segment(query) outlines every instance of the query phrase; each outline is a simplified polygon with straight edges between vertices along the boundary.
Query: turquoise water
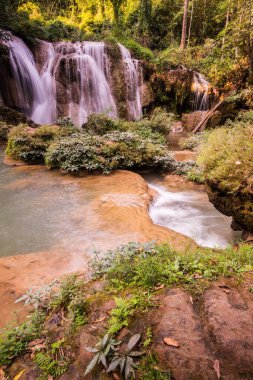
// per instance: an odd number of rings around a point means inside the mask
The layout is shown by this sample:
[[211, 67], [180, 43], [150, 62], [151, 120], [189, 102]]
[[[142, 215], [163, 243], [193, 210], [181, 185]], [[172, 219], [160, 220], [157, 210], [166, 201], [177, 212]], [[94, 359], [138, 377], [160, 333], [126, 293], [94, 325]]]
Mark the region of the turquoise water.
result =
[[[83, 225], [76, 215], [81, 203], [84, 208], [93, 195], [87, 188], [85, 193], [78, 192], [78, 185], [71, 183], [65, 183], [64, 178], [58, 173], [50, 171], [42, 167], [24, 167], [16, 167], [8, 166], [3, 163], [4, 152], [3, 148], [0, 148], [0, 256], [16, 255], [40, 251], [46, 251], [57, 245], [62, 241], [65, 247], [83, 239], [85, 231], [85, 217], [84, 215]], [[68, 237], [72, 237], [70, 242]]]

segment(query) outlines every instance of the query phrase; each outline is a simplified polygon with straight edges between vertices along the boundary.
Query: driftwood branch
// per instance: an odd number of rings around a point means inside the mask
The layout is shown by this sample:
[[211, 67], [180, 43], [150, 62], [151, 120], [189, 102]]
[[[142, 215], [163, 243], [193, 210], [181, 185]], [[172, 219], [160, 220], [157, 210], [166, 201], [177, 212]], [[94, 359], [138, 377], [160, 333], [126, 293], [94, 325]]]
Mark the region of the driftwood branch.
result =
[[219, 101], [212, 109], [208, 111], [204, 118], [199, 123], [195, 128], [193, 131], [193, 135], [194, 134], [200, 131], [202, 127], [210, 118], [213, 114], [219, 107], [223, 102], [224, 102], [225, 98], [223, 98], [219, 100]]

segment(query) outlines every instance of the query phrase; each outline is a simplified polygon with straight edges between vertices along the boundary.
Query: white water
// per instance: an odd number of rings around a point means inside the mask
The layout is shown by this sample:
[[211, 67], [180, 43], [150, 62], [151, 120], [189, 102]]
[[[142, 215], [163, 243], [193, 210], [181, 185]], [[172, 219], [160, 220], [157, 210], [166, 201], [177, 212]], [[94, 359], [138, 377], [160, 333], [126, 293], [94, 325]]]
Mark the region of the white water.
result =
[[200, 245], [206, 247], [215, 247], [226, 248], [235, 238], [235, 234], [230, 227], [231, 219], [219, 213], [209, 201], [204, 191], [192, 190], [176, 192], [171, 192], [164, 187], [153, 183], [149, 183], [150, 187], [155, 190], [158, 194], [151, 206], [149, 212], [151, 218], [154, 223], [168, 228], [192, 238]]
[[52, 122], [51, 113], [51, 107], [50, 98], [48, 98], [45, 86], [37, 70], [33, 56], [31, 52], [26, 45], [20, 38], [13, 36], [12, 40], [8, 41], [7, 44], [10, 49], [10, 60], [13, 76], [15, 81], [16, 91], [17, 105], [27, 116], [31, 118], [37, 123], [48, 123]]
[[209, 82], [205, 79], [203, 75], [197, 72], [193, 72], [193, 79], [191, 87], [192, 95], [192, 101], [194, 110], [197, 110], [204, 111], [209, 109], [209, 90], [210, 86]]
[[140, 90], [140, 86], [139, 71], [140, 69], [138, 60], [132, 58], [129, 50], [122, 45], [118, 44], [120, 48], [122, 57], [124, 64], [124, 68], [125, 80], [127, 92], [127, 97], [128, 115], [131, 120], [139, 120], [142, 116], [142, 110]]
[[105, 44], [102, 42], [81, 42], [73, 43], [67, 42], [65, 43], [59, 43], [55, 45], [55, 56], [54, 60], [55, 70], [55, 76], [62, 75], [66, 78], [66, 90], [67, 88], [66, 101], [68, 108], [67, 115], [79, 125], [87, 121], [89, 115], [97, 113], [104, 113], [114, 118], [117, 117], [117, 109], [111, 91], [108, 79], [110, 75], [109, 61], [106, 52]]
[[[12, 40], [6, 43], [10, 49], [10, 62], [12, 73], [12, 78], [6, 82], [8, 88], [2, 90], [10, 95], [8, 99], [11, 99], [10, 106], [17, 108], [38, 124], [51, 124], [60, 116], [69, 116], [78, 126], [86, 122], [89, 115], [105, 113], [113, 118], [117, 118], [117, 108], [112, 93], [112, 83], [110, 63], [105, 44], [101, 42], [79, 42], [73, 43], [69, 42], [51, 43], [40, 40], [38, 54], [42, 62], [38, 68], [32, 53], [26, 45], [20, 38], [12, 36]], [[142, 116], [142, 112], [139, 79], [139, 64], [137, 60], [131, 58], [130, 52], [124, 47], [120, 45], [124, 67], [127, 99], [128, 117], [132, 120], [137, 120]]]

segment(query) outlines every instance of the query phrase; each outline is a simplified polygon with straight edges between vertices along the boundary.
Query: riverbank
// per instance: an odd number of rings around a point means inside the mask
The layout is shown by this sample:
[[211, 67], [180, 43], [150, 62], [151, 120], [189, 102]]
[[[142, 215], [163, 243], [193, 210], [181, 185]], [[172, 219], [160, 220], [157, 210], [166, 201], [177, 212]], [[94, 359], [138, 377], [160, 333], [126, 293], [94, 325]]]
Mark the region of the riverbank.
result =
[[[193, 241], [178, 233], [153, 224], [148, 213], [148, 209], [152, 196], [146, 183], [138, 174], [127, 171], [116, 171], [108, 176], [93, 176], [79, 177], [63, 176], [55, 171], [50, 171], [44, 166], [26, 166], [16, 167], [3, 167], [4, 172], [1, 194], [3, 202], [2, 221], [5, 225], [5, 235], [1, 237], [1, 245], [8, 256], [0, 258], [1, 281], [0, 286], [0, 298], [3, 309], [0, 318], [0, 327], [16, 318], [15, 314], [21, 309], [13, 302], [30, 287], [36, 287], [49, 282], [54, 278], [77, 271], [87, 272], [87, 262], [92, 256], [94, 249], [105, 250], [133, 241], [143, 242], [152, 240], [156, 240], [160, 242], [169, 241], [171, 245], [178, 249], [189, 245], [196, 246]], [[11, 225], [6, 224], [9, 219]]]

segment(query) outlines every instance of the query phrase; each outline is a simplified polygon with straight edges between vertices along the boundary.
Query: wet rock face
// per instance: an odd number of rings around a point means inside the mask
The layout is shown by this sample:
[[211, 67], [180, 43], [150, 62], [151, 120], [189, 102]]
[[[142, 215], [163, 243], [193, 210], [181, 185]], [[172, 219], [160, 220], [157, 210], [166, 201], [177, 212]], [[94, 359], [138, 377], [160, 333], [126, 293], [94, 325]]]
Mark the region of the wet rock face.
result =
[[[222, 192], [219, 188], [217, 184], [211, 183], [210, 180], [207, 184], [207, 192], [210, 200], [219, 211], [225, 215], [233, 217], [233, 221], [232, 226], [235, 230], [241, 230], [246, 231], [253, 232], [253, 195], [250, 191], [246, 191], [242, 193], [231, 194]], [[250, 188], [251, 184], [249, 183], [248, 187]]]
[[5, 122], [8, 124], [13, 125], [17, 125], [21, 123], [26, 123], [30, 125], [31, 126], [35, 126], [35, 123], [34, 123], [25, 116], [24, 114], [7, 107], [1, 106], [0, 104], [0, 121]]
[[161, 72], [154, 72], [151, 76], [150, 80], [151, 80], [153, 92], [157, 95], [155, 100], [156, 104], [164, 104], [169, 106], [172, 111], [179, 112], [181, 113], [183, 109], [186, 109], [189, 104], [190, 97], [191, 93], [191, 86], [193, 78], [193, 72], [189, 70], [181, 68], [164, 70]]
[[182, 124], [185, 130], [192, 132], [195, 128], [200, 122], [204, 116], [206, 112], [207, 111], [196, 111], [191, 113], [185, 114], [182, 115]]
[[0, 85], [0, 92], [2, 99], [3, 104], [9, 104], [7, 105], [16, 109], [21, 109], [21, 107], [18, 96], [13, 73], [11, 67], [9, 52], [9, 50], [7, 46], [1, 43], [0, 48], [0, 78], [1, 76]]
[[124, 69], [124, 65], [122, 59], [120, 50], [118, 44], [106, 44], [106, 51], [109, 59], [111, 71], [111, 83], [112, 93], [114, 98], [117, 105], [118, 114], [119, 118], [123, 118], [128, 119], [127, 101], [127, 97], [125, 85]]

